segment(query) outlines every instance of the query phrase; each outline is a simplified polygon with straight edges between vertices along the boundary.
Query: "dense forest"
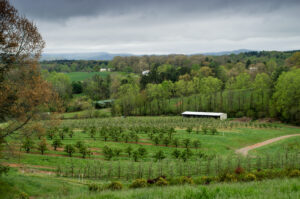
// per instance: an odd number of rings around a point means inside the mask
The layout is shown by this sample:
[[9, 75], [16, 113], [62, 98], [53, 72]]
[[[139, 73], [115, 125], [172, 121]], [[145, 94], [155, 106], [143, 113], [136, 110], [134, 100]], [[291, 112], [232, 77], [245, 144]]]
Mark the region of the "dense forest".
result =
[[[50, 61], [41, 63], [44, 70], [44, 75], [54, 86], [64, 101], [67, 111], [83, 110], [73, 104], [81, 104], [85, 100], [93, 101], [105, 99], [116, 99], [112, 109], [112, 114], [117, 115], [177, 115], [186, 110], [195, 111], [218, 111], [228, 113], [230, 117], [241, 117], [245, 116], [253, 118], [275, 117], [284, 121], [299, 122], [300, 117], [299, 92], [299, 66], [300, 52], [294, 51], [285, 52], [270, 51], [250, 52], [222, 56], [186, 55], [145, 56], [116, 57], [111, 61]], [[71, 82], [65, 74], [55, 72], [88, 72], [99, 71], [102, 68], [110, 68], [113, 72], [105, 77], [98, 74], [89, 79]], [[82, 94], [87, 97], [72, 98], [72, 94]], [[144, 70], [149, 70], [148, 74], [141, 75]], [[114, 72], [124, 72], [122, 74]], [[289, 100], [285, 100], [288, 95]]]

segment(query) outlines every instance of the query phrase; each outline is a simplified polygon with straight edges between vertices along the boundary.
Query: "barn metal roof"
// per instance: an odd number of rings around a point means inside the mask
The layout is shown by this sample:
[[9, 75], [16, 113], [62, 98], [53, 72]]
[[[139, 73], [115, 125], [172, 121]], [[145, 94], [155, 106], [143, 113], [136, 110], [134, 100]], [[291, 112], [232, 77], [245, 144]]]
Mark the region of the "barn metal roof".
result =
[[192, 115], [207, 116], [220, 116], [226, 113], [207, 112], [198, 112], [186, 111], [181, 114], [183, 115]]

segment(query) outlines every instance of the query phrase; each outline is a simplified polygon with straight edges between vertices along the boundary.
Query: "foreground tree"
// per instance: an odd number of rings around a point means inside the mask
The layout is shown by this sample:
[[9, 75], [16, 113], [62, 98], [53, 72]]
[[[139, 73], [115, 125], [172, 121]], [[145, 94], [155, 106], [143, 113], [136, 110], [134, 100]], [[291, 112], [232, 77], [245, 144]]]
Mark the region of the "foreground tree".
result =
[[29, 121], [38, 118], [42, 110], [44, 111], [53, 106], [53, 102], [57, 100], [57, 95], [52, 92], [51, 85], [42, 79], [39, 66], [37, 65], [40, 54], [45, 44], [35, 25], [24, 17], [19, 15], [16, 9], [10, 5], [9, 0], [1, 0], [0, 3], [0, 121], [9, 121], [8, 126], [4, 129], [0, 129], [0, 143], [4, 142], [5, 138], [17, 132], [21, 132], [21, 130]]

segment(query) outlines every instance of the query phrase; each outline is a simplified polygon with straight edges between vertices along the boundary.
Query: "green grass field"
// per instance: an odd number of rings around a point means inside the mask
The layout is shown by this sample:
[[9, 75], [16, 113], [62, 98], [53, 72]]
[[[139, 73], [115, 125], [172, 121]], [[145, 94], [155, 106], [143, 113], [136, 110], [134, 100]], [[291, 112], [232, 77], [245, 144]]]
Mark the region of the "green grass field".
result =
[[157, 198], [164, 199], [172, 198], [177, 199], [213, 199], [217, 198], [222, 199], [226, 198], [235, 199], [245, 198], [266, 199], [270, 198], [275, 199], [300, 198], [300, 183], [299, 179], [277, 179], [254, 182], [242, 183], [217, 183], [206, 186], [200, 185], [190, 185], [161, 187], [155, 187], [136, 189], [129, 189], [125, 187], [122, 191], [105, 191], [98, 193], [89, 192], [85, 181], [81, 182], [77, 180], [62, 178], [31, 173], [32, 174], [21, 174], [13, 170], [6, 176], [0, 178], [0, 199], [13, 199], [18, 198], [21, 192], [25, 193], [33, 198], [40, 199], [61, 199], [65, 198], [70, 199], [134, 199], [138, 198], [157, 199]]
[[[198, 119], [183, 119], [179, 117], [111, 117], [99, 119], [73, 119], [61, 120], [60, 129], [67, 127], [74, 130], [72, 138], [66, 134], [62, 141], [63, 145], [74, 144], [81, 140], [92, 152], [92, 156], [83, 158], [78, 149], [70, 158], [61, 146], [56, 152], [51, 145], [53, 140], [47, 138], [48, 150], [42, 156], [37, 148], [33, 148], [29, 153], [19, 152], [20, 140], [12, 137], [9, 141], [16, 150], [13, 154], [7, 149], [5, 159], [1, 162], [14, 168], [7, 177], [2, 177], [8, 184], [2, 186], [14, 187], [25, 192], [31, 196], [38, 196], [56, 198], [70, 196], [69, 198], [138, 198], [180, 198], [197, 198], [205, 189], [204, 195], [198, 198], [259, 198], [264, 189], [268, 192], [260, 198], [270, 198], [272, 194], [282, 186], [283, 191], [279, 194], [277, 198], [295, 198], [299, 197], [300, 184], [291, 179], [282, 181], [274, 180], [263, 182], [209, 185], [205, 188], [196, 186], [157, 188], [118, 191], [114, 192], [106, 191], [101, 194], [90, 194], [85, 184], [91, 182], [108, 182], [112, 180], [118, 180], [126, 185], [142, 173], [143, 177], [147, 178], [156, 177], [162, 174], [169, 176], [192, 176], [215, 175], [221, 157], [224, 167], [230, 164], [234, 168], [240, 157], [242, 167], [247, 166], [245, 158], [236, 155], [235, 150], [250, 145], [280, 136], [299, 133], [299, 128], [281, 124], [243, 123], [238, 122]], [[188, 139], [192, 141], [199, 140], [201, 144], [197, 149], [193, 145], [189, 147], [193, 154], [186, 162], [180, 159], [176, 159], [172, 154], [176, 148], [174, 144], [169, 143], [167, 147], [161, 139], [158, 144], [154, 143], [146, 132], [135, 132], [137, 127], [148, 127], [161, 129], [174, 127], [173, 139], [178, 138], [180, 142], [178, 149], [181, 152], [185, 151], [184, 140]], [[293, 137], [258, 148], [250, 152], [250, 156], [253, 156], [252, 167], [257, 163], [255, 157], [271, 154], [285, 153], [287, 148], [294, 153], [299, 149], [300, 137]], [[117, 141], [109, 135], [106, 142], [99, 132], [102, 126], [109, 127], [122, 127], [124, 135], [138, 135], [137, 143], [131, 136], [127, 142], [120, 136]], [[135, 151], [141, 147], [147, 150], [146, 156], [138, 158], [137, 163], [125, 150], [129, 146]], [[114, 150], [121, 149], [121, 153], [107, 160], [102, 152], [105, 144]], [[218, 134], [205, 133], [198, 126], [216, 126]], [[166, 157], [163, 161], [157, 163], [153, 157], [159, 151], [163, 151]], [[205, 154], [210, 157], [214, 157], [211, 161], [210, 171], [207, 171], [209, 162], [197, 154]], [[92, 127], [98, 128], [96, 135], [92, 138], [88, 129]], [[294, 186], [295, 192], [285, 186], [283, 182]], [[73, 117], [72, 113], [66, 113], [64, 118]], [[37, 138], [33, 138], [36, 145], [41, 141]], [[263, 168], [269, 168], [268, 164], [263, 161]], [[193, 128], [192, 132], [187, 132], [187, 126]], [[154, 136], [166, 136], [166, 133], [161, 133]], [[51, 195], [54, 189], [58, 189], [57, 193]], [[56, 173], [57, 169], [63, 169], [61, 173]], [[44, 191], [40, 192], [36, 191], [37, 187]], [[85, 177], [79, 177], [83, 171]], [[93, 174], [101, 170], [100, 174]], [[86, 175], [86, 169], [90, 171]], [[153, 169], [150, 175], [149, 170]], [[21, 184], [26, 181], [26, 185]], [[242, 190], [239, 194], [237, 190]]]
[[90, 78], [97, 74], [98, 75], [102, 76], [100, 77], [105, 77], [110, 74], [112, 73], [110, 72], [72, 72], [68, 73], [64, 73], [72, 80], [70, 81], [82, 81]]

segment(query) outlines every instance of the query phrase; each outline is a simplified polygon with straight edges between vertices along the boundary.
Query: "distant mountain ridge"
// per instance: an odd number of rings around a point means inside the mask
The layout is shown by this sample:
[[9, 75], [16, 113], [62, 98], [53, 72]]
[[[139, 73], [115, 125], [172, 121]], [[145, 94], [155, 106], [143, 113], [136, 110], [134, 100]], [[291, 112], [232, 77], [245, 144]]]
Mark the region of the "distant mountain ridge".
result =
[[223, 55], [238, 54], [243, 53], [257, 51], [255, 50], [243, 49], [239, 49], [238, 50], [228, 51], [214, 52], [202, 53], [204, 55], [221, 56]]
[[[43, 53], [41, 57], [41, 61], [60, 60], [112, 60], [114, 57], [119, 56], [123, 57], [132, 56], [139, 56], [137, 55], [126, 53], [119, 53], [113, 54], [115, 53], [99, 52], [94, 52], [92, 53]], [[202, 53], [186, 54], [189, 55], [197, 55], [201, 54], [203, 55], [220, 56], [225, 55], [236, 54], [254, 51], [254, 50], [243, 49], [239, 49], [239, 50], [228, 51], [214, 52]]]
[[48, 60], [46, 61], [53, 60], [111, 60], [116, 56], [126, 57], [127, 56], [133, 56], [133, 54], [115, 54], [103, 52], [97, 52], [93, 53], [43, 53], [41, 57], [41, 61], [43, 61]]

